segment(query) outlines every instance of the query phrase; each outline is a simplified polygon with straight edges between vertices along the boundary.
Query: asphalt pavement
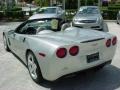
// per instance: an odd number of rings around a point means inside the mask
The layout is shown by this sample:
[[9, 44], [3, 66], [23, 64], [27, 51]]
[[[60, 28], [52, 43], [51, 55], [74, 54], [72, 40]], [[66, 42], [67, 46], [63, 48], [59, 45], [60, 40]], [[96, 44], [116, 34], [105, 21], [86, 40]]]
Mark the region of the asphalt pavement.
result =
[[5, 30], [9, 30], [13, 29], [21, 23], [22, 22], [13, 22], [9, 23], [0, 23], [0, 90], [120, 90], [120, 25], [118, 25], [114, 22], [107, 22], [109, 29], [110, 33], [117, 35], [118, 39], [118, 44], [116, 53], [114, 58], [112, 64], [105, 67], [101, 70], [98, 72], [92, 72], [92, 71], [81, 73], [78, 75], [73, 77], [65, 78], [59, 80], [55, 82], [49, 82], [45, 81], [45, 82], [39, 84], [39, 85], [32, 81], [32, 80], [29, 75], [28, 71], [25, 66], [21, 63], [21, 61], [11, 53], [5, 51], [3, 46], [2, 33]]

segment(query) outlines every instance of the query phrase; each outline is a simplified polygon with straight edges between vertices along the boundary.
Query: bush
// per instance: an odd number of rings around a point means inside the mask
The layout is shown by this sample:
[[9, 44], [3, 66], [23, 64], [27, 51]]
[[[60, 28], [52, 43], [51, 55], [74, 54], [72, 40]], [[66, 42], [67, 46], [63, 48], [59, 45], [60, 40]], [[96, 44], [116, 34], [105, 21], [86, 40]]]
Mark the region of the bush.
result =
[[105, 19], [116, 20], [116, 15], [117, 17], [118, 10], [103, 10], [103, 18]]
[[120, 3], [116, 3], [118, 4], [115, 4], [115, 6], [120, 6]]
[[1, 11], [0, 14], [0, 18], [3, 18], [4, 16], [4, 12]]
[[72, 20], [73, 16], [76, 14], [77, 10], [75, 9], [68, 9], [70, 10], [66, 10], [66, 19], [71, 20]]
[[108, 6], [108, 10], [120, 10], [120, 6]]
[[22, 11], [22, 8], [18, 7], [14, 7], [10, 10], [13, 11]]
[[24, 12], [22, 11], [6, 11], [5, 14], [6, 16], [10, 18], [10, 17], [13, 18], [23, 18], [24, 16]]

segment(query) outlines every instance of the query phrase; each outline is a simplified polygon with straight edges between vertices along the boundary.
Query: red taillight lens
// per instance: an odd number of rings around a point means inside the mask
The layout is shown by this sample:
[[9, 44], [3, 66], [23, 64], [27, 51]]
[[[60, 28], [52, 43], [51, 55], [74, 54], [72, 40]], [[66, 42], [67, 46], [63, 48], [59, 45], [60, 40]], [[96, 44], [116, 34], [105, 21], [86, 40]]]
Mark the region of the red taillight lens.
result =
[[56, 53], [57, 57], [62, 58], [64, 58], [66, 56], [67, 52], [66, 48], [59, 48]]
[[106, 47], [110, 47], [111, 45], [111, 39], [108, 39], [106, 42]]
[[75, 56], [79, 53], [79, 47], [78, 46], [75, 46], [71, 47], [69, 51], [70, 55]]
[[114, 37], [112, 40], [112, 45], [116, 45], [117, 41], [117, 37]]

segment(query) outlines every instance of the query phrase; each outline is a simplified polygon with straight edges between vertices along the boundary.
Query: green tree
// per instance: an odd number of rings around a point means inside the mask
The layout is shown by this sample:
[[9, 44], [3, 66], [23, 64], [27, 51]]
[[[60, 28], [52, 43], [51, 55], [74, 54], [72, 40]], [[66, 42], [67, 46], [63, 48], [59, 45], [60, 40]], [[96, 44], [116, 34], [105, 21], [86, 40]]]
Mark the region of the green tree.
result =
[[42, 1], [40, 0], [34, 0], [37, 5], [41, 6]]
[[34, 0], [36, 4], [42, 7], [45, 6], [49, 6], [50, 4], [50, 0]]

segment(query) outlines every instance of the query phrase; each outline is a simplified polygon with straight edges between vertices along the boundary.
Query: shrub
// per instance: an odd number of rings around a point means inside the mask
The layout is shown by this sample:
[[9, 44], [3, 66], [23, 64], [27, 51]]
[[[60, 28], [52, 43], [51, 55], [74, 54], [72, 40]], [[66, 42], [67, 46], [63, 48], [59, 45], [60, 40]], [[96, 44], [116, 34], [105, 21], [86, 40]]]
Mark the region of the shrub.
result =
[[66, 19], [71, 20], [72, 20], [73, 16], [76, 14], [77, 10], [75, 9], [68, 9], [70, 10], [66, 10]]
[[6, 17], [8, 17], [11, 18], [9, 17], [14, 18], [23, 18], [24, 16], [24, 12], [22, 11], [6, 11], [5, 13]]
[[103, 18], [106, 19], [115, 20], [118, 12], [118, 10], [103, 10]]
[[18, 7], [14, 7], [10, 10], [13, 11], [22, 11], [22, 8]]
[[3, 18], [4, 16], [4, 12], [1, 11], [0, 14], [0, 18]]
[[120, 6], [108, 6], [108, 10], [120, 10]]

